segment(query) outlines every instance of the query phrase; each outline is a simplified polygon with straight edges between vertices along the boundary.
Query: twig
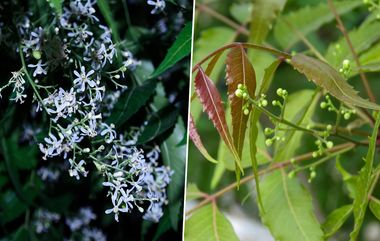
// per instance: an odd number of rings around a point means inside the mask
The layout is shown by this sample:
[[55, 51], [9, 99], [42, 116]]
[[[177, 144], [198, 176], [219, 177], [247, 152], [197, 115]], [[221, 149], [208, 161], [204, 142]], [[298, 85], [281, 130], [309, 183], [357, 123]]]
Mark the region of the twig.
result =
[[369, 98], [372, 102], [376, 103], [376, 99], [372, 91], [367, 78], [366, 77], [361, 67], [361, 65], [357, 54], [348, 35], [347, 31], [338, 13], [337, 12], [332, 0], [327, 0], [330, 8], [337, 22], [337, 27], [342, 33], [343, 34], [350, 49], [355, 62], [356, 62], [361, 79], [366, 91]]
[[[238, 186], [236, 185], [241, 185], [250, 181], [254, 179], [254, 175], [250, 175], [240, 180], [239, 184], [235, 182], [229, 185], [217, 192], [207, 197], [193, 208], [186, 212], [186, 216], [190, 215], [192, 213], [198, 209], [217, 199], [217, 198], [234, 189]], [[312, 158], [312, 152], [310, 152], [298, 156], [292, 159], [295, 159], [293, 160], [289, 160], [282, 162], [276, 163], [269, 167], [258, 172], [259, 176], [266, 174], [275, 170], [283, 168], [291, 164], [291, 163], [304, 161], [309, 159]], [[356, 145], [352, 143], [345, 143], [333, 147], [329, 149], [327, 149], [327, 152], [332, 153], [343, 149], [356, 147]]]
[[202, 4], [196, 3], [196, 6], [199, 11], [208, 13], [208, 14], [216, 19], [217, 19], [229, 26], [233, 28], [239, 33], [241, 33], [247, 36], [249, 35], [249, 32], [245, 27], [238, 24], [226, 17], [220, 14], [211, 8], [204, 4]]

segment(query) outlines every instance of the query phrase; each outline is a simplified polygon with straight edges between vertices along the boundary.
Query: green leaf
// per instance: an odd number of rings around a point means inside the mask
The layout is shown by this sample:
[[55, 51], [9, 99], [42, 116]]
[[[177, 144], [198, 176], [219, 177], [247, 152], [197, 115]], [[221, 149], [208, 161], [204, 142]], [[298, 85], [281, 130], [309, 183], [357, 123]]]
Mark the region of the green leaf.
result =
[[172, 133], [160, 146], [162, 157], [164, 164], [174, 171], [173, 175], [171, 177], [171, 181], [169, 185], [167, 190], [169, 203], [170, 219], [173, 228], [177, 229], [180, 210], [178, 210], [178, 205], [182, 204], [184, 186], [185, 174], [186, 148], [186, 144], [181, 144], [182, 139], [186, 134], [186, 130], [183, 122], [181, 118], [178, 118], [177, 122], [174, 129]]
[[[298, 35], [293, 32], [288, 23], [295, 28], [304, 35], [306, 35], [318, 29], [323, 25], [333, 20], [334, 16], [325, 1], [316, 6], [307, 6], [301, 9], [292, 12], [286, 15], [282, 16], [277, 20], [274, 30], [274, 35], [277, 41], [283, 49], [287, 49], [296, 43], [300, 40]], [[346, 13], [359, 6], [362, 4], [360, 1], [341, 1], [333, 3], [339, 15]]]
[[19, 133], [18, 132], [14, 132], [10, 138], [5, 141], [6, 145], [7, 151], [12, 162], [12, 166], [17, 169], [24, 170], [28, 170], [33, 168], [37, 165], [37, 161], [36, 157], [38, 152], [37, 148], [35, 145], [31, 145], [21, 146], [18, 144]]
[[122, 94], [119, 99], [115, 105], [110, 117], [107, 120], [108, 123], [114, 123], [116, 127], [120, 127], [122, 125], [142, 107], [143, 107], [155, 91], [156, 81], [150, 80], [139, 86], [135, 86], [129, 89]]
[[261, 214], [263, 223], [269, 228], [273, 236], [276, 240], [287, 241], [320, 241], [324, 240], [323, 233], [319, 224], [313, 212], [312, 201], [309, 193], [302, 187], [297, 178], [290, 179], [284, 171], [285, 170], [278, 170], [264, 177], [261, 183], [262, 201], [266, 212]]
[[186, 220], [185, 227], [184, 240], [189, 241], [197, 241], [201, 240], [214, 241], [239, 241], [239, 240], [235, 233], [231, 224], [225, 217], [218, 209], [215, 204], [213, 205], [208, 205], [201, 208], [194, 212], [190, 218]]
[[186, 201], [189, 201], [194, 200], [200, 198], [204, 196], [202, 192], [200, 191], [195, 183], [190, 183], [187, 185], [186, 192]]
[[250, 2], [240, 2], [238, 3], [232, 3], [231, 7], [230, 8], [230, 12], [232, 16], [233, 17], [239, 22], [242, 24], [245, 24], [249, 22], [252, 9], [253, 9], [253, 4]]
[[[380, 22], [377, 21], [370, 24], [362, 26], [355, 30], [349, 32], [349, 37], [351, 41], [356, 53], [360, 55], [361, 53], [369, 48], [376, 42], [380, 39], [380, 32], [377, 30], [380, 29]], [[351, 51], [344, 37], [334, 43], [330, 44], [325, 57], [328, 62], [335, 68], [340, 68], [344, 59], [348, 59], [352, 61], [353, 59]]]
[[372, 103], [360, 97], [357, 93], [336, 70], [327, 64], [321, 61], [311, 57], [301, 54], [297, 54], [293, 56], [290, 62], [299, 72], [305, 75], [308, 79], [313, 81], [317, 85], [324, 88], [325, 90], [336, 98], [345, 103], [352, 104], [352, 105], [375, 110], [380, 110], [380, 106], [374, 103]]
[[354, 228], [350, 235], [350, 240], [355, 241], [357, 238], [361, 228], [364, 218], [368, 203], [369, 189], [370, 191], [371, 184], [374, 178], [372, 174], [374, 158], [375, 157], [377, 134], [378, 136], [378, 131], [380, 124], [380, 114], [376, 113], [377, 115], [375, 125], [373, 129], [372, 135], [369, 140], [369, 145], [364, 167], [360, 170], [357, 182], [355, 198], [353, 204], [353, 209], [355, 221]]
[[62, 4], [63, 0], [46, 0], [50, 5], [51, 7], [55, 9], [55, 10], [58, 14], [59, 15], [63, 14], [62, 13]]
[[369, 203], [369, 207], [374, 216], [380, 221], [380, 201], [376, 199], [371, 199]]
[[157, 77], [183, 58], [189, 55], [191, 51], [192, 28], [192, 26], [191, 22], [188, 22], [181, 31], [173, 44], [169, 49], [167, 54], [164, 59], [155, 71], [151, 76], [151, 78]]
[[340, 228], [348, 218], [352, 212], [354, 206], [350, 205], [345, 205], [335, 210], [331, 213], [329, 215], [324, 223], [322, 227], [324, 231], [325, 235], [326, 239], [327, 238], [335, 234]]
[[116, 43], [120, 43], [121, 41], [118, 30], [117, 22], [113, 19], [111, 8], [109, 5], [109, 1], [107, 0], [97, 0], [97, 4], [101, 13], [103, 16], [107, 24], [111, 29], [113, 38]]
[[277, 17], [278, 14], [282, 12], [286, 2], [286, 0], [255, 0], [254, 5], [251, 16], [250, 33], [249, 39], [251, 43], [261, 44], [266, 38], [269, 32], [272, 27], [273, 22]]
[[354, 176], [352, 175], [344, 169], [340, 162], [340, 156], [338, 156], [336, 160], [336, 167], [339, 172], [342, 176], [346, 189], [347, 187], [348, 193], [350, 198], [354, 199], [356, 190], [356, 184], [357, 176]]
[[143, 144], [153, 140], [154, 139], [167, 130], [175, 125], [179, 113], [179, 109], [169, 106], [162, 109], [157, 112], [151, 113], [151, 115], [144, 129], [138, 138], [137, 144]]
[[224, 175], [226, 169], [224, 164], [223, 161], [219, 161], [214, 169], [214, 170], [210, 185], [211, 190], [214, 190], [216, 188], [223, 176], [223, 173]]

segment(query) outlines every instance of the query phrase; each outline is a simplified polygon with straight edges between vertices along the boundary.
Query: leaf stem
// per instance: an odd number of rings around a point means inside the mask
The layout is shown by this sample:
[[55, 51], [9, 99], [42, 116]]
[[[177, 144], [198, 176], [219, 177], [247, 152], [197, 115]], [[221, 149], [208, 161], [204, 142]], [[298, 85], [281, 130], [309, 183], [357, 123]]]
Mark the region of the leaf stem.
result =
[[199, 11], [202, 12], [208, 13], [211, 17], [213, 17], [218, 20], [222, 22], [236, 30], [238, 34], [241, 33], [247, 36], [249, 36], [249, 32], [245, 27], [238, 24], [226, 17], [217, 12], [205, 4], [196, 3], [196, 6]]
[[36, 96], [41, 105], [48, 115], [49, 113], [47, 109], [43, 103], [43, 101], [40, 95], [37, 90], [36, 84], [35, 83], [30, 76], [28, 71], [26, 67], [25, 60], [22, 52], [22, 48], [23, 47], [19, 46], [19, 52], [22, 65], [28, 81], [30, 85], [31, 85]]
[[328, 4], [337, 22], [337, 28], [341, 31], [344, 36], [349, 47], [355, 62], [358, 68], [359, 74], [366, 91], [369, 98], [372, 102], [376, 103], [376, 99], [372, 91], [367, 78], [366, 77], [361, 67], [361, 65], [357, 54], [350, 39], [346, 29], [332, 1], [333, 0], [328, 0]]
[[[239, 184], [235, 182], [229, 185], [215, 193], [207, 197], [193, 208], [186, 212], [186, 216], [190, 215], [192, 213], [198, 209], [202, 207], [215, 200], [226, 193], [233, 190], [238, 186], [236, 185], [241, 185], [250, 181], [254, 179], [255, 177], [254, 175], [250, 175], [240, 180]], [[292, 161], [288, 160], [283, 162], [276, 163], [258, 172], [259, 176], [266, 174], [278, 169], [284, 168], [291, 164], [295, 162], [301, 162], [309, 159], [312, 158], [312, 152], [309, 152], [295, 157]], [[342, 149], [351, 148], [355, 147], [356, 145], [352, 143], [345, 143], [333, 147], [326, 150], [330, 153], [333, 153], [342, 150]]]
[[226, 50], [240, 45], [244, 47], [245, 48], [250, 48], [265, 51], [279, 56], [283, 58], [288, 59], [292, 57], [291, 55], [285, 52], [272, 48], [254, 44], [248, 43], [235, 42], [230, 44], [229, 44], [222, 47], [214, 51], [205, 57], [199, 62], [193, 66], [192, 72], [194, 73], [199, 67], [209, 59], [214, 56]]

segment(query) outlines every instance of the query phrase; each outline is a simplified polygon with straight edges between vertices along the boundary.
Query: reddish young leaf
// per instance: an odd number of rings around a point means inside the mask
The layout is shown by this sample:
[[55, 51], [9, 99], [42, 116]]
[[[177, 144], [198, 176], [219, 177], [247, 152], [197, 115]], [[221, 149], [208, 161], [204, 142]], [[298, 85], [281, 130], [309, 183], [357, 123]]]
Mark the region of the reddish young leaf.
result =
[[247, 87], [247, 90], [250, 96], [254, 96], [255, 91], [256, 87], [256, 81], [255, 72], [253, 67], [249, 61], [246, 53], [243, 46], [239, 45], [231, 49], [227, 56], [226, 70], [227, 78], [228, 93], [231, 106], [232, 123], [233, 131], [233, 138], [234, 144], [238, 153], [239, 157], [241, 157], [243, 148], [244, 141], [248, 118], [248, 115], [244, 115], [243, 110], [244, 100], [236, 96], [235, 92], [239, 84], [241, 84]]
[[227, 125], [225, 117], [225, 113], [222, 102], [221, 97], [217, 89], [213, 83], [210, 79], [205, 73], [200, 66], [198, 72], [195, 78], [195, 88], [197, 95], [201, 102], [203, 107], [204, 112], [208, 114], [210, 120], [212, 121], [220, 136], [232, 153], [238, 166], [241, 169], [240, 159], [235, 148], [234, 144]]
[[204, 146], [198, 133], [192, 116], [190, 113], [189, 120], [189, 136], [191, 140], [192, 140], [194, 144], [205, 158], [209, 161], [215, 163], [217, 163], [217, 161], [209, 155], [209, 154]]

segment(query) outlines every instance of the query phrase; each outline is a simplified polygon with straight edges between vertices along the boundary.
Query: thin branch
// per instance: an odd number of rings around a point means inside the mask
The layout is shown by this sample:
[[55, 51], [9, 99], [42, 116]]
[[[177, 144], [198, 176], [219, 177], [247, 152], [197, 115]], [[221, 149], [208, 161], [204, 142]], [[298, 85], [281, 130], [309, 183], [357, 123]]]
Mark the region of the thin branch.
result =
[[338, 25], [337, 26], [344, 36], [348, 45], [350, 49], [355, 62], [356, 62], [361, 79], [366, 91], [369, 98], [372, 102], [376, 103], [376, 99], [372, 91], [367, 78], [366, 77], [361, 67], [361, 65], [357, 54], [349, 37], [346, 29], [332, 1], [333, 0], [327, 0], [330, 8], [333, 14], [334, 15]]
[[[229, 185], [215, 193], [211, 195], [210, 195], [194, 207], [185, 213], [187, 217], [189, 215], [198, 209], [208, 204], [209, 203], [214, 201], [221, 196], [230, 191], [235, 189], [238, 185], [241, 185], [250, 181], [254, 179], [254, 175], [250, 175], [240, 180], [239, 184], [235, 182]], [[283, 168], [291, 164], [291, 163], [300, 162], [307, 160], [308, 160], [313, 157], [312, 156], [312, 152], [310, 152], [298, 156], [294, 158], [292, 159], [294, 160], [289, 160], [282, 162], [276, 163], [269, 167], [258, 172], [259, 176], [269, 173], [275, 170]], [[352, 143], [346, 143], [338, 145], [326, 150], [329, 153], [331, 153], [339, 151], [343, 149], [352, 148], [354, 148], [356, 145]]]
[[302, 32], [299, 31], [295, 26], [285, 19], [282, 20], [285, 21], [285, 22], [289, 27], [301, 40], [310, 50], [310, 51], [314, 53], [315, 56], [319, 59], [324, 62], [327, 62], [325, 58], [322, 55], [302, 33]]
[[211, 8], [204, 4], [196, 3], [196, 6], [199, 11], [202, 12], [208, 13], [209, 15], [231, 27], [237, 31], [239, 33], [241, 33], [247, 36], [249, 36], [249, 32], [245, 27], [238, 24], [226, 17], [220, 14]]

